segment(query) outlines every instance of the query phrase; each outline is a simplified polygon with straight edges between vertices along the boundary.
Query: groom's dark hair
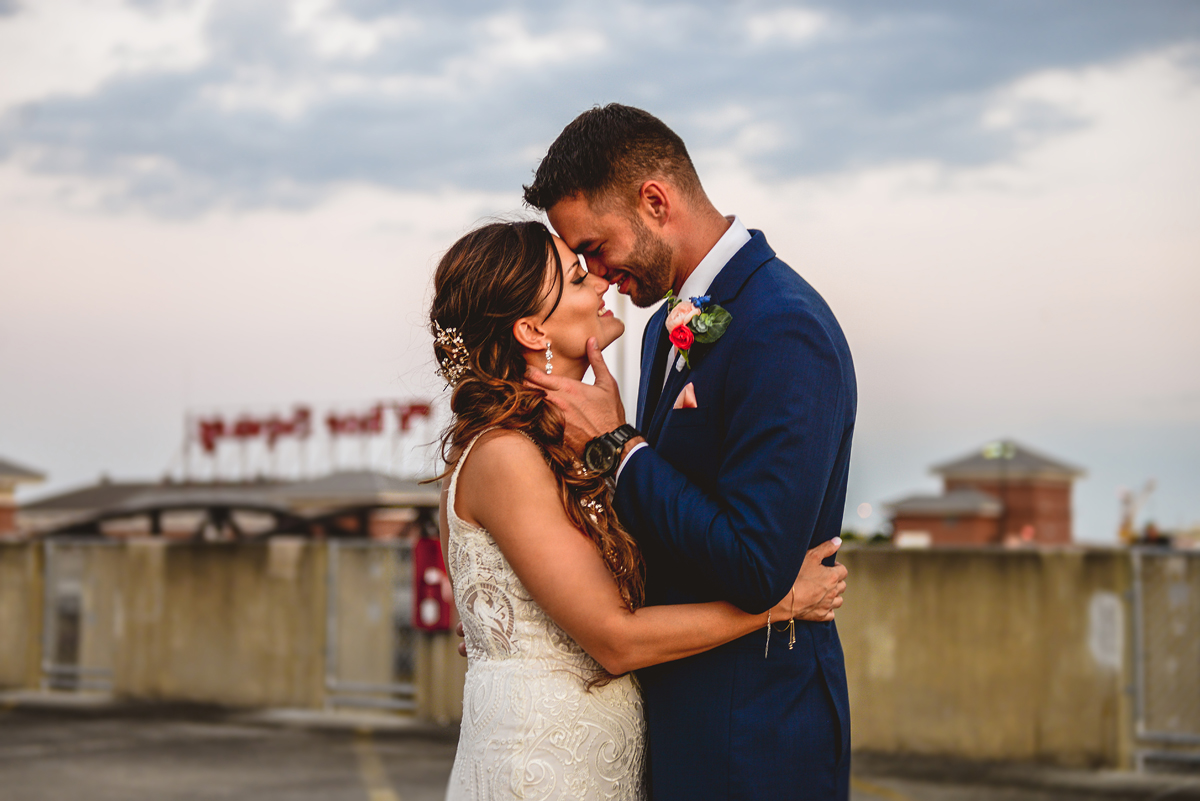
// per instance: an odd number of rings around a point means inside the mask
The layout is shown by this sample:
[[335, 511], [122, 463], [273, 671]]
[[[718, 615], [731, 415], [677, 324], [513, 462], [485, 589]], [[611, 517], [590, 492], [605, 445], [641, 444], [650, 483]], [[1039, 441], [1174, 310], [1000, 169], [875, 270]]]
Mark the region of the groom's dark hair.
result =
[[623, 195], [631, 203], [644, 181], [653, 178], [666, 178], [690, 196], [703, 193], [693, 164], [682, 139], [658, 118], [638, 108], [613, 103], [589, 109], [568, 124], [552, 144], [536, 170], [532, 184], [524, 187], [524, 200], [531, 207], [547, 211], [561, 200], [581, 193], [590, 203], [611, 196], [618, 199]]

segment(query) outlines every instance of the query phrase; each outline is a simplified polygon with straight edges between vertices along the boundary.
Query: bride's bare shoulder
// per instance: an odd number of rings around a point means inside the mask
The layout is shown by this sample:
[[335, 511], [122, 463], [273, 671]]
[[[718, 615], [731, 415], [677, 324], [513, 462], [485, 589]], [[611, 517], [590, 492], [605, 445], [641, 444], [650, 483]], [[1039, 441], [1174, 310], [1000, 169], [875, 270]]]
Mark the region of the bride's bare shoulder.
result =
[[517, 431], [497, 430], [483, 435], [469, 451], [459, 473], [459, 497], [457, 512], [463, 519], [489, 529], [498, 511], [516, 511], [541, 504], [556, 493], [556, 481], [539, 448], [527, 437]]
[[503, 429], [496, 429], [483, 434], [474, 444], [462, 469], [464, 475], [472, 476], [476, 481], [481, 479], [504, 484], [515, 478], [541, 478], [550, 476], [549, 469], [541, 450], [529, 437], [518, 431]]

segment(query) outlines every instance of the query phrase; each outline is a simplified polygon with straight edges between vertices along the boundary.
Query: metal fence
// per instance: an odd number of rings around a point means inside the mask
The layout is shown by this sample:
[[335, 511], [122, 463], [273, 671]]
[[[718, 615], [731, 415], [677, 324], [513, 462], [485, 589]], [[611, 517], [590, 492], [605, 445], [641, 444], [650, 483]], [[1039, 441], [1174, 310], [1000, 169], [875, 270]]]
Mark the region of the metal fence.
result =
[[43, 689], [111, 691], [118, 587], [117, 559], [119, 554], [113, 543], [94, 540], [45, 540], [44, 545], [44, 602], [43, 606], [41, 682]]
[[1149, 762], [1200, 762], [1200, 553], [1150, 549], [1133, 549], [1135, 728], [1138, 767], [1143, 770]]
[[326, 697], [328, 706], [352, 706], [411, 711], [416, 709], [414, 678], [416, 634], [412, 626], [412, 549], [408, 544], [336, 540], [329, 540], [328, 555], [326, 654]]

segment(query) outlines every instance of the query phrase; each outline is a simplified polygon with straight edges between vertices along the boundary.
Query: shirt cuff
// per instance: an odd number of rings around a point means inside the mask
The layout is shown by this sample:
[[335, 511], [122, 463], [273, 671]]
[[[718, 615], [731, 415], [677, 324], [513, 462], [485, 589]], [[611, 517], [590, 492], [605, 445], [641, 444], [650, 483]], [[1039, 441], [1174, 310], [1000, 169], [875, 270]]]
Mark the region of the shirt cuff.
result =
[[637, 444], [625, 455], [618, 468], [614, 479], [614, 483], [619, 482], [621, 474], [629, 460], [639, 449], [648, 447], [648, 443], [642, 442]]

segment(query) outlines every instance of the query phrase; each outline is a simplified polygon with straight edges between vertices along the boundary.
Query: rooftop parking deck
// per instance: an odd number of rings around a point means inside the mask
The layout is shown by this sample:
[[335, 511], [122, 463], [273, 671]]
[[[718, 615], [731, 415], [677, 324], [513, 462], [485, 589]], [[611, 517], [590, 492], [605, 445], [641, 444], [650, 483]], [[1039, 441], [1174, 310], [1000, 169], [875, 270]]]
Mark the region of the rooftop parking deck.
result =
[[[7, 801], [57, 801], [68, 798], [108, 801], [243, 799], [258, 801], [441, 801], [454, 756], [458, 730], [378, 713], [329, 713], [307, 710], [251, 712], [174, 705], [120, 704], [103, 697], [22, 695], [0, 696], [0, 796]], [[1097, 799], [1200, 799], [1200, 776], [1081, 771], [1016, 764], [987, 764], [935, 759], [856, 754], [851, 801], [1037, 801]]]

